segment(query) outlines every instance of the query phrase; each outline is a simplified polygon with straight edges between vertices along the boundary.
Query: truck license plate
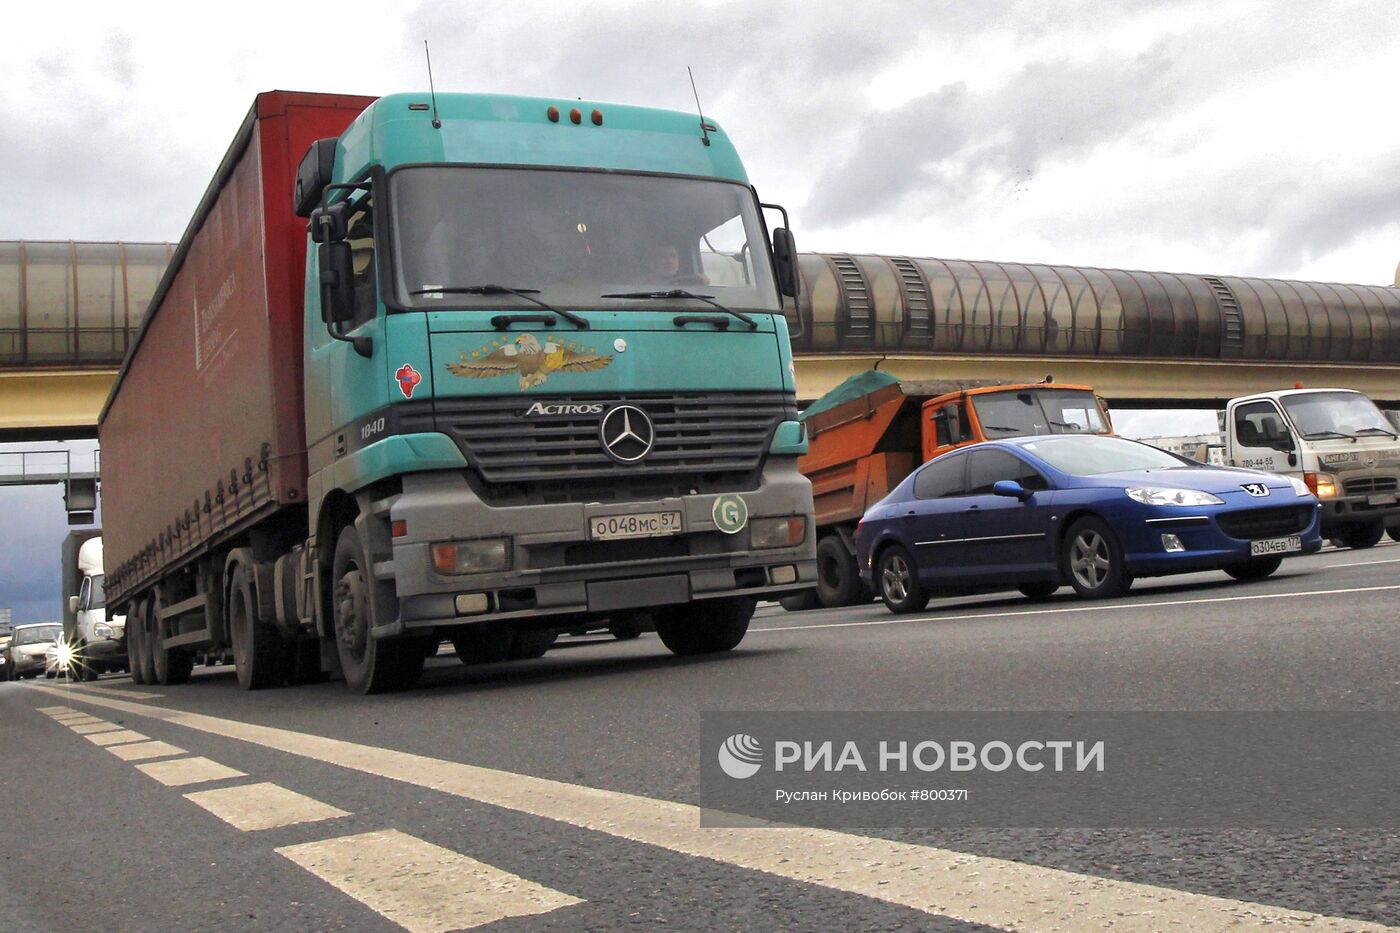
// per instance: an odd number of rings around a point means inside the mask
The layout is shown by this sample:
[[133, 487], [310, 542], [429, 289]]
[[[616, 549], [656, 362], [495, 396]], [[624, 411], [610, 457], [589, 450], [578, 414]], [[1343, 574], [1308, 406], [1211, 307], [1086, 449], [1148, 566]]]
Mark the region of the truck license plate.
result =
[[609, 540], [673, 535], [682, 532], [681, 511], [667, 511], [591, 517], [589, 523], [590, 538], [594, 540]]
[[1378, 506], [1395, 504], [1397, 501], [1397, 495], [1392, 493], [1390, 494], [1375, 494], [1368, 496], [1367, 503], [1372, 506]]
[[1281, 538], [1258, 540], [1251, 542], [1251, 556], [1261, 556], [1302, 551], [1301, 536], [1290, 536]]

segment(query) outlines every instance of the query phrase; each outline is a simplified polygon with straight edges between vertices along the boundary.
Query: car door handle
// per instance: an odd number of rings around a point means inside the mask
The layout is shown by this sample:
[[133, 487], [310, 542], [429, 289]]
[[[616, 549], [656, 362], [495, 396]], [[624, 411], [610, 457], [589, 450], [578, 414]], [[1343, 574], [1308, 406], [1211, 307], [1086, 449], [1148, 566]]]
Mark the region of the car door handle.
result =
[[971, 512], [976, 511], [980, 511], [980, 506], [975, 504], [967, 507], [966, 511]]

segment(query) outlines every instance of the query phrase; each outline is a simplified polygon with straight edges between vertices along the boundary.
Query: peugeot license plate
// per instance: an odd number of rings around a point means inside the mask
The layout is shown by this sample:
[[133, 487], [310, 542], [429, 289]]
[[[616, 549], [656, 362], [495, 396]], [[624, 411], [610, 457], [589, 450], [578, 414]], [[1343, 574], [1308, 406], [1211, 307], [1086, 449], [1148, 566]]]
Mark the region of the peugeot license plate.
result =
[[589, 522], [590, 538], [594, 540], [610, 540], [674, 535], [682, 532], [681, 511], [668, 511], [590, 517]]
[[1283, 554], [1301, 551], [1302, 547], [1300, 535], [1280, 538], [1251, 541], [1251, 556], [1262, 556], [1278, 554]]

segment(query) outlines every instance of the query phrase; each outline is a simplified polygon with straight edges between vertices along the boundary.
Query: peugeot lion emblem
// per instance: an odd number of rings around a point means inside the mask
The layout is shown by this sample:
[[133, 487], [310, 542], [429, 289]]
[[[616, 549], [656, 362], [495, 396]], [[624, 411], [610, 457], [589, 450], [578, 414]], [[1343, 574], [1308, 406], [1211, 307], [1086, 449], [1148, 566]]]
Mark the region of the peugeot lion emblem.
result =
[[1254, 497], [1265, 497], [1269, 495], [1268, 487], [1262, 483], [1250, 483], [1241, 485], [1248, 494]]
[[603, 418], [600, 424], [600, 441], [605, 451], [616, 460], [623, 463], [634, 463], [640, 461], [652, 450], [655, 440], [655, 430], [651, 419], [642, 409], [629, 405], [621, 405], [611, 409]]

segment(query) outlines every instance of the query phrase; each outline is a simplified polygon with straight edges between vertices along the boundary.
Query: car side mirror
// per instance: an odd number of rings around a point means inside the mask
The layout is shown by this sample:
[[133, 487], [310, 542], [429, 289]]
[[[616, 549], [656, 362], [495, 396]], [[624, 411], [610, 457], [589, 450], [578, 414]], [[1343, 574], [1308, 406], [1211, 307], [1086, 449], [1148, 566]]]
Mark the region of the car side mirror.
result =
[[1002, 480], [993, 484], [993, 495], [1015, 498], [1019, 501], [1026, 501], [1031, 497], [1032, 493], [1015, 480]]
[[77, 612], [79, 608], [80, 600], [79, 596], [68, 596], [68, 608], [70, 612]]

